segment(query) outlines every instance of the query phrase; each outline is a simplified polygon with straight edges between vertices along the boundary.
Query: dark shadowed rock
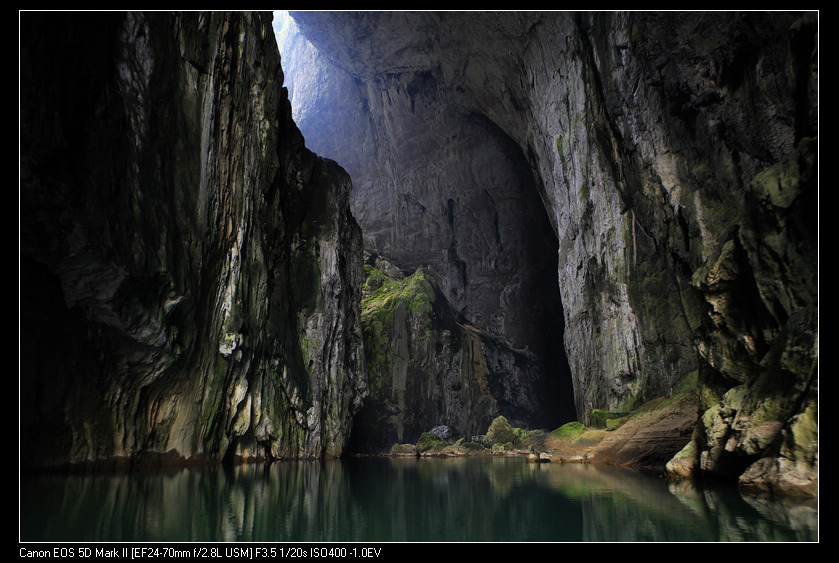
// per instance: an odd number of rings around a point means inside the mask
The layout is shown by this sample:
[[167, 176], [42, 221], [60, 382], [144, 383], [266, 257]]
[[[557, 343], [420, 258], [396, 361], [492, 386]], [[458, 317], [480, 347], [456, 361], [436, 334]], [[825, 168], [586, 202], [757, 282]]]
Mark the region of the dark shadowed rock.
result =
[[269, 15], [253, 13], [65, 13], [21, 13], [21, 454], [23, 466], [50, 466], [68, 463], [166, 463], [204, 460], [340, 456], [366, 385], [360, 325], [361, 234], [349, 211], [350, 179], [339, 167], [308, 152], [291, 116]]

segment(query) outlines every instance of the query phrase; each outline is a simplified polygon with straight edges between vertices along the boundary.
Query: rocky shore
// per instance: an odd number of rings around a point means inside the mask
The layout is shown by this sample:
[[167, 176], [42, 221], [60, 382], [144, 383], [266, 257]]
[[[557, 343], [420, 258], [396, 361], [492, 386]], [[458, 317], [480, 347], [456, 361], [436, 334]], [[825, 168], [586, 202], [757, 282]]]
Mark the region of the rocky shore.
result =
[[[485, 434], [469, 437], [459, 436], [456, 430], [448, 426], [439, 426], [421, 434], [415, 443], [394, 444], [387, 455], [392, 456], [446, 457], [453, 456], [510, 455], [527, 456], [529, 461], [564, 463], [604, 463], [663, 473], [667, 472], [667, 462], [690, 443], [696, 408], [690, 392], [671, 398], [662, 398], [628, 414], [600, 412], [602, 422], [588, 427], [578, 422], [570, 422], [553, 430], [539, 429], [531, 430], [512, 426], [505, 416], [494, 418]], [[690, 477], [689, 473], [680, 476]]]
[[[490, 424], [486, 434], [468, 438], [460, 437], [448, 426], [440, 426], [421, 434], [415, 443], [395, 444], [387, 455], [392, 456], [444, 457], [502, 455], [526, 456], [528, 462], [571, 463], [595, 463], [626, 467], [653, 473], [672, 480], [697, 479], [702, 478], [701, 459], [697, 452], [695, 430], [698, 408], [697, 394], [690, 390], [668, 397], [662, 397], [646, 404], [631, 413], [611, 413], [604, 411], [593, 413], [593, 419], [598, 421], [595, 426], [586, 426], [578, 422], [567, 423], [554, 430], [529, 430], [512, 426], [503, 415], [498, 417]], [[772, 493], [787, 496], [818, 497], [818, 475], [801, 475], [799, 481], [781, 487], [769, 472], [763, 477], [754, 477], [758, 472], [754, 470], [739, 478], [738, 485], [743, 490], [760, 493]]]

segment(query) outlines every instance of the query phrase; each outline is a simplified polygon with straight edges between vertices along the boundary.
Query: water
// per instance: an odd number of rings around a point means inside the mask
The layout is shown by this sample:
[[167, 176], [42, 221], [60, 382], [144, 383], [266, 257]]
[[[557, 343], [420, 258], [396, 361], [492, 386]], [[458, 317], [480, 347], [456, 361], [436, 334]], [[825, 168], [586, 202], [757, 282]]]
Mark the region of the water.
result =
[[734, 487], [696, 487], [685, 482], [674, 483], [625, 469], [576, 464], [529, 464], [519, 457], [483, 457], [479, 458], [366, 458], [335, 461], [289, 462], [228, 467], [167, 469], [85, 475], [27, 477], [21, 480], [20, 540], [26, 542], [411, 542], [428, 541], [451, 542], [611, 542], [819, 541], [817, 502], [741, 495]]

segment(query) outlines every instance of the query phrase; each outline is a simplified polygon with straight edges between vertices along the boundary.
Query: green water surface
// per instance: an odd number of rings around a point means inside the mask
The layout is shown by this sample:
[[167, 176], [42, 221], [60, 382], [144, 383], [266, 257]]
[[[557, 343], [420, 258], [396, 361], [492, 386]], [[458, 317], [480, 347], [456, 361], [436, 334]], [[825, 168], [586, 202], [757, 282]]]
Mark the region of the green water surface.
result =
[[817, 501], [743, 495], [731, 486], [696, 486], [684, 481], [676, 483], [625, 469], [576, 464], [529, 464], [521, 457], [479, 457], [475, 458], [365, 458], [329, 461], [299, 461], [226, 467], [141, 470], [77, 475], [22, 477], [20, 485], [20, 540], [24, 542], [436, 542], [711, 542], [818, 541]]

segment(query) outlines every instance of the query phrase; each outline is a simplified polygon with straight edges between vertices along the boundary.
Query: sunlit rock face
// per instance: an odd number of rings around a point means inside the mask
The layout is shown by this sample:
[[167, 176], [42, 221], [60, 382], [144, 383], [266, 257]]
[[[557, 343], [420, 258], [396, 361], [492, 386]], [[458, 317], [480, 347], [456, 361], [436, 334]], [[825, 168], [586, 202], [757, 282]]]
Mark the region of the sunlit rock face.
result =
[[359, 306], [363, 278], [360, 231], [349, 213], [350, 180], [340, 168], [309, 153], [291, 119], [269, 13], [105, 13], [21, 13], [21, 457], [23, 466], [49, 466], [70, 463], [127, 463], [340, 456], [366, 387]]
[[[689, 456], [690, 472], [735, 476], [754, 488], [812, 491], [817, 487], [817, 75], [816, 13], [678, 13], [302, 12], [291, 14], [307, 41], [285, 37], [307, 47], [283, 55], [297, 122], [314, 151], [339, 161], [353, 178], [352, 208], [364, 231], [366, 246], [408, 271], [424, 265], [439, 273], [444, 296], [464, 318], [514, 342], [532, 342], [526, 321], [506, 315], [544, 302], [547, 317], [562, 309], [565, 336], [548, 331], [569, 357], [577, 415], [585, 422], [592, 408], [627, 411], [649, 400], [695, 386], [701, 403]], [[540, 268], [554, 252], [549, 283]], [[554, 304], [547, 283], [557, 286], [562, 302]], [[527, 284], [541, 289], [531, 294], [521, 290]]]

